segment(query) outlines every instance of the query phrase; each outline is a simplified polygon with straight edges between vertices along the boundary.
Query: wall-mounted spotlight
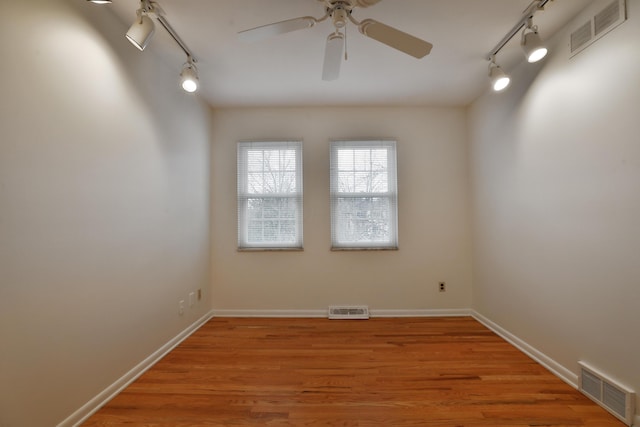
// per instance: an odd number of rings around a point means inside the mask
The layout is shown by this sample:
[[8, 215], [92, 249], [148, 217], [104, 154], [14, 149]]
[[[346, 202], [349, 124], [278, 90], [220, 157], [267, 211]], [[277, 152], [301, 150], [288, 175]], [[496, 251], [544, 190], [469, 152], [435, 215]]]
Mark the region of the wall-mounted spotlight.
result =
[[180, 84], [183, 89], [187, 92], [191, 93], [195, 92], [198, 88], [199, 84], [199, 80], [196, 66], [195, 66], [193, 58], [189, 57], [187, 62], [184, 65], [182, 71], [180, 75]]
[[108, 4], [113, 2], [110, 0], [86, 0], [95, 4]]
[[542, 59], [546, 56], [548, 51], [538, 33], [538, 27], [532, 25], [532, 19], [529, 18], [526, 26], [522, 33], [521, 46], [529, 63], [533, 63]]
[[489, 76], [493, 90], [497, 92], [501, 91], [505, 89], [509, 86], [510, 82], [510, 77], [502, 70], [500, 66], [495, 63], [495, 57], [492, 57], [489, 66]]
[[141, 51], [145, 49], [152, 37], [155, 31], [155, 26], [148, 14], [150, 7], [148, 1], [141, 1], [141, 8], [136, 11], [137, 17], [136, 21], [130, 27], [126, 34], [126, 38], [136, 47]]

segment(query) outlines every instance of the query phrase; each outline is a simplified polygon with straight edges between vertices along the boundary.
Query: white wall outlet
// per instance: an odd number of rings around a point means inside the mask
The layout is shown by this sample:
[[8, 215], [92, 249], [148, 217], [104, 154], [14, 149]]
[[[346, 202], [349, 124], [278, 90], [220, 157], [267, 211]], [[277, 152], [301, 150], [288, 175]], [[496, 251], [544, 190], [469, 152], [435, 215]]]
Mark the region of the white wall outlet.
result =
[[439, 282], [439, 291], [442, 292], [446, 292], [446, 283], [444, 282]]
[[181, 317], [184, 313], [184, 306], [185, 302], [184, 300], [180, 300], [179, 302], [178, 311], [179, 315], [181, 315]]
[[195, 292], [190, 292], [189, 295], [189, 307], [193, 307], [195, 303]]

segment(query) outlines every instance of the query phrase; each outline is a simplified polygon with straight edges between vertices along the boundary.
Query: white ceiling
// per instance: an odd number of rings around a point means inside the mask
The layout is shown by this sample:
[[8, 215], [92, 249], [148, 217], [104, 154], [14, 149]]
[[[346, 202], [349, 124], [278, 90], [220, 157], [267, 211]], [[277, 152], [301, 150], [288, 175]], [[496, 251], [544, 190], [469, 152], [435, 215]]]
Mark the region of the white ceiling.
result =
[[[361, 35], [353, 25], [348, 25], [348, 60], [343, 63], [339, 80], [325, 83], [321, 78], [326, 37], [333, 31], [332, 22], [325, 21], [312, 28], [281, 35], [255, 43], [241, 42], [236, 35], [239, 31], [287, 19], [310, 15], [320, 18], [324, 13], [323, 4], [316, 0], [158, 0], [168, 20], [196, 57], [201, 84], [198, 94], [214, 107], [249, 106], [376, 105], [419, 105], [462, 106], [470, 104], [488, 85], [486, 56], [520, 18], [532, 0], [384, 0], [372, 7], [355, 9], [353, 14], [356, 19], [372, 18], [428, 41], [434, 45], [431, 54], [421, 59], [416, 59]], [[552, 0], [534, 19], [543, 37], [550, 37], [591, 2], [587, 0]], [[176, 67], [176, 77], [187, 57], [160, 26], [156, 25], [156, 34], [144, 54], [152, 51], [171, 67]], [[121, 19], [126, 29], [134, 20], [139, 0], [117, 0], [108, 7]], [[507, 70], [522, 60], [518, 35], [498, 54], [498, 60]]]

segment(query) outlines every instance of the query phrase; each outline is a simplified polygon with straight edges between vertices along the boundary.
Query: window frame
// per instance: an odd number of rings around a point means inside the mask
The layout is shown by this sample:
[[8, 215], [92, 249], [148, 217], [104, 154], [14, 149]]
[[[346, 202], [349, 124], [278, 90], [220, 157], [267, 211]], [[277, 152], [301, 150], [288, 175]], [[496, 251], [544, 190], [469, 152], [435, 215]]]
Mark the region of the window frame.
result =
[[[331, 238], [331, 250], [398, 250], [398, 217], [397, 162], [397, 144], [395, 140], [389, 139], [359, 139], [353, 140], [338, 139], [330, 141], [330, 182]], [[340, 241], [339, 233], [340, 219], [337, 205], [340, 199], [358, 199], [356, 198], [387, 199], [389, 204], [388, 213], [388, 222], [389, 238], [385, 241]], [[387, 149], [386, 181], [387, 191], [369, 192], [357, 191], [345, 193], [338, 192], [338, 152], [340, 148], [353, 149], [368, 149], [372, 150], [382, 148]], [[354, 165], [354, 174], [356, 170]]]
[[[301, 140], [260, 140], [258, 141], [238, 141], [237, 146], [237, 246], [239, 251], [280, 250], [291, 251], [303, 250], [303, 145]], [[295, 173], [296, 191], [289, 193], [253, 193], [248, 190], [249, 182], [249, 165], [248, 154], [251, 149], [266, 150], [276, 150], [280, 151], [294, 149], [295, 153]], [[293, 242], [280, 242], [276, 241], [258, 242], [250, 242], [249, 237], [249, 226], [248, 201], [257, 198], [268, 200], [294, 200], [296, 209], [294, 216], [295, 222], [295, 238]]]

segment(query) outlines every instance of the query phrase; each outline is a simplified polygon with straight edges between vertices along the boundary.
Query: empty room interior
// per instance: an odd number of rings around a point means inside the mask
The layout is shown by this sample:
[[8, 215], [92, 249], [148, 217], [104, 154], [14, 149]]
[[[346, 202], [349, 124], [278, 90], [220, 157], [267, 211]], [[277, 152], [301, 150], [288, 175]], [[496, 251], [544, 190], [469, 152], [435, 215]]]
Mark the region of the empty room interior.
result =
[[[472, 323], [512, 345], [622, 425], [640, 425], [640, 210], [640, 0], [232, 0], [117, 0], [100, 4], [85, 0], [0, 1], [0, 284], [0, 427], [76, 426], [83, 422], [155, 364], [216, 320], [326, 321], [330, 328], [374, 328], [376, 321], [428, 320]], [[549, 53], [531, 64], [523, 53], [528, 35], [542, 40]], [[369, 320], [328, 319], [333, 306], [337, 315], [368, 314]], [[509, 86], [494, 91], [495, 78], [510, 76]], [[256, 152], [261, 156], [262, 180], [256, 185]], [[187, 78], [198, 87], [194, 94], [180, 86]], [[279, 188], [269, 195], [268, 172]], [[276, 152], [280, 163], [264, 159]]]

